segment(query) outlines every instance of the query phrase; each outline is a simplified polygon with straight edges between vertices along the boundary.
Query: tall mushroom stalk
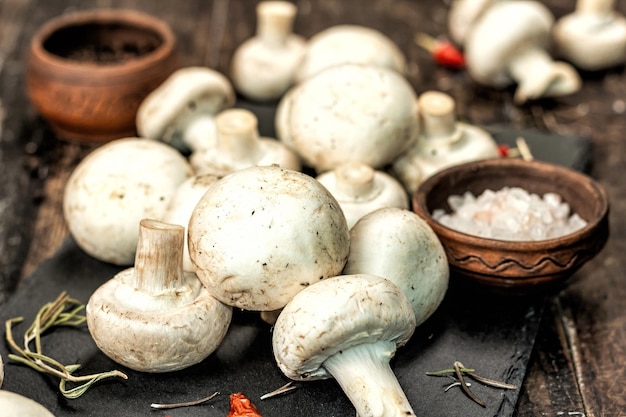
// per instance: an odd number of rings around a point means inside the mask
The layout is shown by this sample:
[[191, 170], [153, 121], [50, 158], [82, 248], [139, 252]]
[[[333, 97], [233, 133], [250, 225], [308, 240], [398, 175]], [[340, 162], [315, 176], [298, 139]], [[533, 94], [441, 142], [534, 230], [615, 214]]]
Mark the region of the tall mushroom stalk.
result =
[[219, 346], [227, 331], [232, 315], [232, 309], [216, 300], [200, 282], [194, 273], [183, 271], [183, 255], [184, 227], [147, 219], [140, 222], [140, 235], [134, 267], [124, 270], [98, 288], [89, 299], [86, 309], [88, 327], [97, 346], [113, 360], [132, 369], [147, 372], [164, 372], [182, 369], [197, 363], [211, 354]]
[[274, 327], [272, 343], [275, 358], [279, 367], [286, 376], [295, 380], [313, 380], [334, 377], [354, 406], [359, 417], [398, 417], [416, 416], [389, 363], [397, 348], [405, 344], [413, 334], [416, 324], [412, 306], [402, 291], [391, 281], [377, 276], [364, 274], [338, 276], [317, 282], [301, 291], [287, 304], [278, 317]]

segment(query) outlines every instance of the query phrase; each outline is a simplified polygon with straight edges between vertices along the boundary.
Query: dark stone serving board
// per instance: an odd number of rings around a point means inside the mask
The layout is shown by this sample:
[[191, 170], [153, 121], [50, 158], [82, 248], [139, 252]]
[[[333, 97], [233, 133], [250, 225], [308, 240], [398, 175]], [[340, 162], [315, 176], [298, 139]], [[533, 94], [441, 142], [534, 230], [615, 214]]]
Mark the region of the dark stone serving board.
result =
[[[43, 352], [67, 364], [80, 363], [83, 367], [77, 374], [120, 369], [128, 374], [128, 380], [114, 379], [99, 382], [78, 399], [68, 401], [58, 393], [58, 381], [7, 359], [8, 345], [0, 342], [0, 353], [5, 361], [5, 379], [3, 388], [23, 394], [43, 404], [57, 416], [118, 416], [225, 417], [228, 413], [230, 393], [242, 392], [254, 402], [264, 417], [319, 416], [355, 417], [354, 409], [334, 380], [296, 383], [297, 389], [287, 394], [263, 400], [258, 397], [288, 383], [275, 364], [271, 350], [271, 327], [260, 320], [257, 313], [236, 311], [227, 337], [215, 353], [201, 363], [185, 370], [163, 374], [145, 374], [124, 369], [110, 360], [97, 349], [85, 327], [57, 329], [43, 337]], [[507, 417], [513, 414], [519, 390], [503, 390], [472, 383], [471, 389], [488, 405], [484, 408], [473, 402], [457, 387], [444, 392], [451, 379], [427, 376], [426, 372], [449, 368], [457, 359], [483, 376], [517, 385], [522, 384], [542, 314], [543, 297], [519, 298], [485, 293], [476, 289], [458, 288], [453, 276], [452, 285], [442, 305], [432, 318], [418, 329], [409, 344], [398, 350], [392, 366], [418, 416], [438, 417], [495, 416]], [[13, 329], [19, 338], [40, 307], [55, 298], [62, 291], [84, 303], [98, 286], [119, 271], [119, 267], [97, 261], [87, 255], [69, 238], [54, 256], [42, 263], [0, 310], [2, 322], [12, 317], [23, 316], [26, 321]], [[499, 143], [514, 144], [516, 137], [523, 135], [536, 158], [586, 170], [591, 149], [586, 139], [505, 130], [493, 131]], [[150, 404], [188, 401], [208, 396], [216, 391], [221, 394], [203, 405], [169, 410], [152, 410]]]

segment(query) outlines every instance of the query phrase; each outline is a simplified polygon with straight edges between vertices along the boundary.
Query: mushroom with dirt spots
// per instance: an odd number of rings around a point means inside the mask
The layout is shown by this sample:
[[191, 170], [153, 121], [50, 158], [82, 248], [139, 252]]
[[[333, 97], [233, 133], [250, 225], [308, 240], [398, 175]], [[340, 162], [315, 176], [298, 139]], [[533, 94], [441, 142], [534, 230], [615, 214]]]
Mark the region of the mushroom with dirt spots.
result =
[[390, 365], [390, 361], [398, 348], [409, 340], [415, 329], [416, 323], [411, 304], [402, 291], [392, 282], [384, 278], [368, 274], [339, 275], [322, 281], [303, 289], [288, 303], [277, 318], [272, 335], [273, 352], [278, 366], [285, 375], [294, 380], [309, 381], [334, 377], [354, 406], [359, 417], [384, 417], [416, 416]]
[[141, 138], [123, 138], [106, 143], [87, 155], [72, 172], [66, 185], [63, 197], [63, 209], [64, 217], [70, 233], [80, 248], [96, 259], [118, 265], [132, 265], [134, 259], [138, 236], [138, 224], [142, 218], [162, 219], [178, 186], [193, 174], [191, 165], [177, 150], [163, 143]]
[[289, 90], [279, 103], [275, 118], [277, 137], [293, 149], [301, 157], [303, 165], [313, 168], [319, 174], [348, 162], [360, 162], [377, 169], [387, 165], [410, 147], [417, 138], [419, 131], [417, 96], [408, 81], [398, 72], [385, 68], [354, 64], [343, 64], [326, 69], [307, 79]]
[[182, 266], [184, 227], [147, 219], [140, 221], [140, 238], [134, 267], [125, 269], [103, 284], [91, 295], [86, 307], [88, 329], [99, 349], [113, 360], [129, 368], [143, 372], [167, 372], [183, 369], [198, 363], [208, 357], [220, 344], [227, 332], [232, 318], [232, 308], [216, 300], [192, 272], [184, 272]]
[[247, 310], [268, 311], [280, 309], [298, 292], [317, 281], [339, 274], [345, 265], [349, 250], [349, 233], [345, 217], [338, 203], [328, 190], [312, 177], [303, 173], [275, 166], [256, 166], [234, 172], [222, 178], [210, 187], [192, 213], [188, 228], [188, 241], [191, 260], [200, 279], [218, 299], [229, 305]]

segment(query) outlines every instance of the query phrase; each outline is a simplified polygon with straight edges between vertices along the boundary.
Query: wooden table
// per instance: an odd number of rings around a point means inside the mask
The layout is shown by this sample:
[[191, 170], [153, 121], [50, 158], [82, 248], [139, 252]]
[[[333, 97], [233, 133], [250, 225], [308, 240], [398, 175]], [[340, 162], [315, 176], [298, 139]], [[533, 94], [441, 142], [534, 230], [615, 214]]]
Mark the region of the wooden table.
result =
[[[385, 0], [358, 1], [298, 0], [299, 13], [294, 29], [306, 38], [331, 25], [351, 22], [382, 30], [403, 49], [410, 63], [408, 77], [417, 92], [433, 89], [445, 91], [456, 98], [459, 116], [473, 123], [489, 127], [537, 128], [544, 132], [581, 135], [591, 138], [593, 145], [591, 175], [607, 189], [611, 203], [611, 238], [602, 253], [579, 271], [574, 282], [559, 294], [549, 299], [516, 412], [516, 416], [626, 416], [626, 296], [626, 225], [621, 216], [626, 207], [626, 185], [624, 181], [626, 154], [626, 69], [621, 67], [595, 74], [583, 74], [584, 83], [581, 91], [569, 97], [535, 102], [522, 106], [513, 105], [512, 91], [497, 91], [477, 86], [464, 71], [452, 71], [436, 66], [426, 51], [412, 41], [417, 31], [436, 35], [445, 34], [449, 1]], [[35, 30], [49, 18], [77, 8], [124, 7], [139, 9], [161, 17], [170, 23], [178, 37], [184, 65], [206, 65], [227, 74], [231, 54], [236, 46], [253, 34], [255, 26], [254, 1], [200, 0], [157, 2], [150, 0], [85, 0], [78, 3], [65, 0], [0, 0], [0, 174], [4, 181], [0, 188], [0, 291], [2, 303], [42, 260], [52, 255], [68, 234], [62, 215], [61, 207], [64, 184], [72, 169], [92, 148], [57, 140], [30, 106], [25, 94], [24, 69], [29, 40]], [[557, 18], [573, 9], [574, 0], [545, 0]], [[626, 0], [617, 0], [616, 9], [626, 14]]]

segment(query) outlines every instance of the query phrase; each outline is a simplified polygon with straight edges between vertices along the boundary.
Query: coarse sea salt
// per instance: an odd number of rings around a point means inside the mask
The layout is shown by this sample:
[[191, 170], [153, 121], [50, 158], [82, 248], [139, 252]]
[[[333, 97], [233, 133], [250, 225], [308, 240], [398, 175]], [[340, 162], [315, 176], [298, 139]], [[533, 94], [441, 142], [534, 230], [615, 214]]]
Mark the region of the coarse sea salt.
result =
[[567, 235], [585, 227], [587, 222], [576, 213], [571, 214], [569, 205], [563, 201], [561, 196], [555, 193], [547, 193], [542, 196], [527, 191], [519, 187], [505, 187], [497, 191], [487, 190], [478, 196], [466, 191], [463, 195], [452, 195], [448, 197], [448, 204], [453, 212], [447, 213], [442, 209], [435, 209], [432, 214], [435, 219], [449, 228], [472, 235], [493, 239], [515, 241], [533, 241], [549, 239]]

